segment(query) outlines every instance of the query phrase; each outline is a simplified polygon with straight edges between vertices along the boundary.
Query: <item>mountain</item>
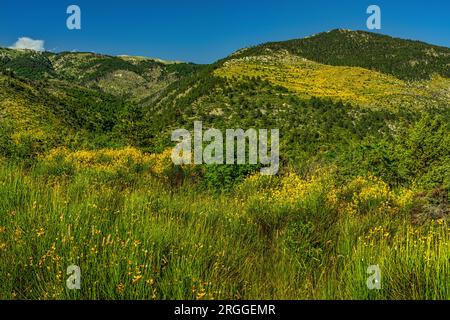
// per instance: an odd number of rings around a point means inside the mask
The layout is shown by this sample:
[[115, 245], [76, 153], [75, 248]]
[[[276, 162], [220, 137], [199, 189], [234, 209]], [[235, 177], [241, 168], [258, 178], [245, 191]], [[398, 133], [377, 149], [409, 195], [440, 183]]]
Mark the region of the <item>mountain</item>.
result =
[[121, 56], [117, 57], [90, 53], [42, 53], [26, 50], [0, 49], [1, 113], [3, 144], [14, 150], [14, 141], [27, 141], [33, 155], [61, 145], [77, 148], [93, 148], [130, 145], [152, 152], [160, 152], [172, 145], [171, 132], [178, 128], [191, 128], [195, 120], [203, 121], [205, 127], [228, 128], [279, 128], [281, 132], [283, 156], [292, 165], [303, 167], [318, 161], [341, 161], [366, 140], [390, 141], [412, 126], [425, 115], [438, 114], [449, 120], [450, 100], [450, 49], [413, 41], [360, 31], [335, 30], [303, 39], [269, 43], [240, 50], [230, 56], [210, 65], [170, 62], [142, 57]]
[[186, 63], [170, 62], [150, 58], [121, 56], [116, 57], [91, 53], [73, 53], [65, 52], [57, 54], [46, 52], [0, 48], [0, 86], [1, 106], [0, 119], [3, 131], [14, 140], [19, 141], [30, 139], [35, 142], [29, 142], [37, 151], [68, 143], [76, 137], [80, 137], [82, 146], [86, 141], [92, 140], [92, 134], [98, 139], [111, 142], [115, 139], [111, 134], [112, 129], [119, 122], [120, 114], [126, 109], [126, 105], [133, 103], [142, 104], [157, 98], [157, 94], [168, 85], [196, 72], [201, 66]]
[[281, 42], [269, 43], [239, 51], [222, 62], [223, 67], [215, 73], [220, 76], [233, 77], [242, 75], [260, 77], [276, 85], [280, 85], [304, 97], [323, 97], [350, 102], [369, 107], [388, 108], [421, 108], [428, 105], [446, 104], [448, 102], [450, 82], [450, 49], [430, 45], [420, 42], [397, 39], [387, 36], [360, 31], [335, 30], [303, 39]]
[[[449, 109], [450, 93], [450, 78], [439, 68], [427, 78], [412, 80], [381, 71], [403, 60], [403, 73], [414, 72], [409, 62], [410, 56], [409, 50], [416, 46], [430, 50], [439, 50], [435, 46], [358, 31], [354, 32], [337, 30], [304, 39], [263, 45], [241, 50], [222, 60], [204, 69], [200, 75], [186, 78], [167, 87], [162, 94], [164, 98], [151, 105], [146, 122], [153, 122], [157, 132], [164, 132], [163, 137], [171, 137], [168, 133], [175, 128], [191, 124], [195, 118], [213, 126], [232, 127], [238, 125], [244, 127], [266, 127], [275, 125], [283, 129], [285, 133], [296, 131], [287, 141], [299, 140], [294, 137], [317, 136], [321, 137], [317, 143], [323, 146], [325, 142], [336, 145], [332, 137], [340, 140], [341, 136], [333, 132], [332, 121], [324, 120], [323, 110], [316, 105], [325, 105], [324, 110], [342, 110], [342, 118], [335, 119], [344, 140], [351, 138], [353, 130], [362, 136], [369, 131], [392, 132], [428, 110], [438, 109], [444, 112]], [[428, 65], [450, 64], [449, 49], [440, 47], [439, 56], [428, 56]], [[345, 65], [341, 48], [346, 48], [346, 54], [354, 59]], [[340, 65], [317, 62], [318, 61], [343, 61]], [[364, 43], [367, 49], [363, 50], [354, 43]], [[311, 108], [312, 114], [297, 112], [309, 110], [305, 105]], [[156, 133], [152, 133], [144, 139], [152, 140]], [[374, 53], [371, 57], [366, 52], [372, 47]], [[373, 60], [378, 55], [382, 55], [385, 59]], [[367, 37], [372, 37], [374, 44], [369, 43]], [[296, 45], [305, 42], [315, 45]], [[323, 119], [323, 128], [317, 129]], [[305, 143], [305, 149], [312, 143]], [[372, 122], [371, 117], [379, 120]], [[351, 106], [339, 109], [343, 105]], [[324, 52], [322, 57], [317, 52]], [[161, 144], [167, 145], [169, 140]], [[309, 60], [315, 55], [315, 60]], [[302, 51], [309, 53], [302, 55]]]
[[142, 57], [119, 56], [119, 57], [89, 53], [83, 53], [63, 52], [58, 54], [28, 50], [0, 49], [0, 70], [13, 72], [17, 76], [33, 80], [53, 79], [80, 85], [127, 98], [147, 97], [169, 84], [194, 71], [198, 66], [191, 64], [172, 62], [166, 62], [161, 60]]
[[241, 57], [263, 55], [281, 50], [287, 50], [290, 54], [323, 64], [338, 66], [360, 67], [391, 75], [403, 80], [418, 80], [429, 79], [436, 74], [446, 78], [450, 78], [450, 48], [435, 46], [423, 42], [399, 39], [388, 36], [362, 31], [354, 31], [337, 29], [310, 37], [282, 42], [273, 42], [240, 51], [236, 56]]

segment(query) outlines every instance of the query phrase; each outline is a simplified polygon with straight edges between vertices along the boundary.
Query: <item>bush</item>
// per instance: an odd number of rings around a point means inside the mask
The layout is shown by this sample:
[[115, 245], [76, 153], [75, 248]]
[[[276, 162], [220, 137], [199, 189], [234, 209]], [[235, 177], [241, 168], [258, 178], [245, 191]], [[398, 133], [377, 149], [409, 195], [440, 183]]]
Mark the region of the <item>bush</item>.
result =
[[204, 168], [203, 183], [206, 188], [210, 190], [221, 191], [230, 191], [236, 185], [244, 180], [248, 176], [258, 170], [258, 166], [254, 165], [205, 165]]

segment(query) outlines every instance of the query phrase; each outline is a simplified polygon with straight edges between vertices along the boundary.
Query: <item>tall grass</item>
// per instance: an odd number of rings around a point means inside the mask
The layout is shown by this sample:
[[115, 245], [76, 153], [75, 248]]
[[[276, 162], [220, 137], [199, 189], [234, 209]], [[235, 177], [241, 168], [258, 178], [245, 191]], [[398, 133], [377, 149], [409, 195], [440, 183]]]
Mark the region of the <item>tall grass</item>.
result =
[[[127, 160], [125, 166], [102, 168], [59, 160], [55, 162], [44, 160], [27, 172], [16, 165], [3, 162], [0, 167], [0, 298], [5, 299], [450, 299], [449, 259], [450, 255], [449, 226], [445, 220], [431, 221], [418, 225], [411, 223], [411, 205], [413, 198], [408, 190], [391, 190], [381, 181], [371, 177], [359, 178], [337, 187], [331, 172], [326, 171], [304, 178], [292, 173], [278, 178], [251, 176], [229, 193], [221, 194], [205, 191], [190, 183], [175, 187], [162, 177]], [[81, 290], [69, 290], [66, 285], [66, 270], [71, 264], [81, 267]], [[381, 290], [369, 290], [366, 285], [369, 265], [379, 265], [382, 272]]]

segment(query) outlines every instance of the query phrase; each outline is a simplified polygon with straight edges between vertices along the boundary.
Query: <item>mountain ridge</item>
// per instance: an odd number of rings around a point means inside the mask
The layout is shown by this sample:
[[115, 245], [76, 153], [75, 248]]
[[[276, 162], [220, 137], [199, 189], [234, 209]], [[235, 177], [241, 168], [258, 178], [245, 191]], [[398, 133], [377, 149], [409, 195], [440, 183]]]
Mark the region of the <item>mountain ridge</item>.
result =
[[[450, 104], [450, 81], [447, 73], [437, 67], [447, 62], [447, 49], [428, 56], [430, 68], [416, 74], [414, 67], [408, 63], [411, 54], [402, 52], [397, 48], [416, 48], [415, 42], [359, 31], [333, 30], [307, 38], [266, 44], [241, 50], [212, 64], [204, 65], [185, 63], [166, 63], [143, 57], [121, 57], [91, 53], [53, 53], [0, 49], [0, 70], [5, 87], [1, 88], [3, 113], [10, 119], [19, 119], [18, 111], [37, 104], [44, 109], [42, 119], [30, 118], [36, 127], [50, 118], [44, 114], [55, 114], [69, 124], [67, 132], [82, 131], [87, 144], [97, 139], [85, 137], [100, 136], [99, 145], [108, 145], [107, 139], [120, 144], [126, 143], [150, 150], [162, 150], [170, 145], [170, 130], [191, 124], [195, 120], [204, 120], [209, 126], [236, 127], [284, 125], [282, 120], [299, 108], [317, 105], [320, 111], [324, 105], [337, 110], [341, 105], [348, 114], [356, 110], [369, 118], [384, 113], [386, 118], [378, 124], [382, 131], [398, 127], [395, 120], [389, 120], [394, 115], [402, 119], [408, 114], [406, 121], [411, 121], [412, 114], [431, 109], [445, 110]], [[339, 52], [344, 49], [344, 53], [363, 47], [368, 50], [370, 43], [365, 37], [380, 39], [374, 50], [382, 52], [385, 60], [374, 60], [362, 54], [368, 61], [344, 61]], [[332, 53], [338, 63], [323, 64], [305, 56], [303, 51], [311, 47], [312, 52]], [[384, 72], [390, 66], [383, 64], [390, 59], [403, 62], [398, 68]], [[354, 115], [344, 115], [364, 132], [363, 123], [358, 125]], [[320, 117], [320, 113], [311, 110], [311, 116]], [[288, 124], [294, 127], [300, 126], [289, 119]], [[436, 76], [435, 70], [441, 70], [442, 75]], [[54, 147], [60, 139], [49, 144]], [[428, 46], [428, 53], [436, 46]]]
[[[361, 30], [356, 30], [341, 28], [337, 28], [327, 31], [321, 32], [300, 38], [295, 38], [280, 40], [275, 40], [263, 42], [259, 44], [247, 47], [242, 47], [228, 56], [233, 56], [240, 52], [263, 46], [274, 44], [281, 44], [315, 38], [328, 34], [344, 33], [351, 34], [362, 34], [399, 40], [407, 42], [411, 42], [447, 50], [450, 50], [450, 47], [431, 43], [424, 40], [419, 40], [412, 38], [407, 38], [397, 37], [386, 34]], [[91, 51], [65, 51], [55, 52], [47, 50], [43, 51], [37, 51], [30, 49], [20, 49], [5, 47], [0, 45], [0, 50], [6, 50], [30, 52], [36, 52], [48, 55], [55, 55], [71, 53], [76, 54], [89, 54], [101, 56], [116, 57], [120, 58], [123, 57], [130, 57], [141, 58], [166, 63], [188, 63], [200, 65], [206, 65], [203, 63], [197, 63], [186, 61], [174, 61], [150, 56], [142, 55], [119, 54], [117, 55]], [[219, 61], [228, 58], [226, 57], [217, 59]], [[215, 64], [213, 62], [206, 64]]]
[[450, 48], [429, 44], [422, 41], [402, 39], [366, 31], [350, 31], [342, 29], [335, 29], [330, 31], [317, 34], [309, 37], [276, 42], [269, 42], [241, 50], [230, 57], [237, 58], [244, 56], [260, 55], [267, 51], [288, 50], [291, 54], [303, 57], [316, 62], [337, 66], [358, 66], [390, 74], [404, 80], [418, 80], [429, 79], [434, 72], [446, 77], [450, 77]]

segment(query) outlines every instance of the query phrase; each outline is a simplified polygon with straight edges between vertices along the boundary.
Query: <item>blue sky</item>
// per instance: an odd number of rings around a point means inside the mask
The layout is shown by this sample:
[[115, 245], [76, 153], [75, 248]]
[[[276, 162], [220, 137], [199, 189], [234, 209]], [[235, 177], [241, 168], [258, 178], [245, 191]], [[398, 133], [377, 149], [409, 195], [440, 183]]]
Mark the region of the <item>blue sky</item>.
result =
[[[420, 40], [439, 45], [450, 47], [450, 0], [389, 0], [385, 1], [345, 0], [312, 0], [308, 1], [296, 0], [168, 0], [161, 1], [151, 0], [146, 1], [132, 0], [124, 1], [84, 0], [58, 1], [50, 0], [30, 1], [0, 0], [0, 46], [12, 46], [21, 36], [45, 41], [45, 49], [53, 51], [88, 51], [115, 55], [124, 54], [156, 57], [168, 60], [177, 60], [208, 63], [224, 57], [238, 49], [265, 42], [298, 38], [337, 28], [365, 30], [367, 17], [366, 10], [369, 5], [376, 4], [380, 6], [382, 11], [382, 33], [405, 38]], [[66, 27], [66, 8], [73, 3], [82, 9], [82, 29], [69, 31]]]

